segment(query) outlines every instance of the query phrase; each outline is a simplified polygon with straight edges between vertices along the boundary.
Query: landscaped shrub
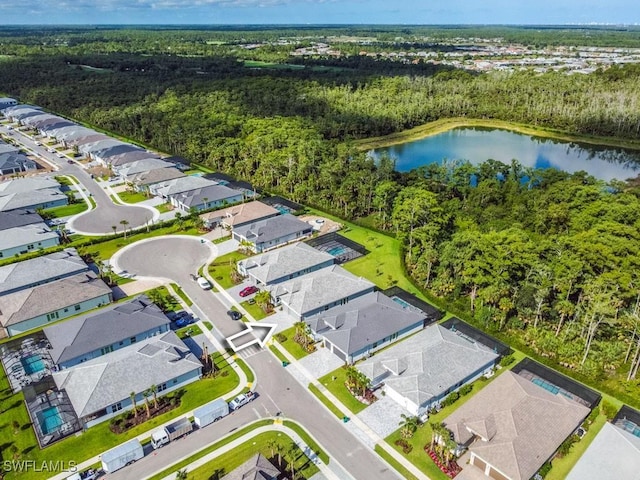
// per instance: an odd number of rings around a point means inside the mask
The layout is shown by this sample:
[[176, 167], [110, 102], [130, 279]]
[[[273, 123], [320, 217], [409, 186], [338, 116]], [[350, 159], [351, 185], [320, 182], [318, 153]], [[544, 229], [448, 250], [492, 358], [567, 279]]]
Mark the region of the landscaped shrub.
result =
[[280, 343], [283, 343], [287, 341], [287, 337], [283, 334], [281, 333], [279, 333], [275, 335], [276, 340]]
[[617, 413], [617, 409], [614, 405], [609, 402], [605, 400], [603, 400], [601, 405], [601, 409], [602, 413], [606, 416], [607, 420], [611, 420], [615, 417]]
[[440, 404], [444, 407], [451, 405], [456, 402], [459, 399], [460, 395], [457, 391], [453, 392], [446, 397]]
[[395, 441], [395, 445], [400, 446], [405, 454], [407, 454], [411, 452], [413, 448], [413, 446], [409, 444], [406, 440], [402, 439], [399, 439]]
[[560, 446], [558, 449], [557, 454], [558, 457], [563, 457], [569, 454], [574, 443], [578, 442], [578, 438], [576, 435], [572, 435], [564, 441]]
[[552, 467], [551, 463], [550, 462], [546, 462], [540, 469], [538, 472], [538, 473], [541, 477], [545, 478], [547, 474], [548, 474]]
[[512, 353], [503, 357], [500, 361], [500, 366], [505, 367], [509, 366], [510, 365], [515, 361], [515, 358]]
[[472, 384], [466, 384], [461, 387], [458, 392], [462, 396], [468, 395], [472, 390], [473, 388]]

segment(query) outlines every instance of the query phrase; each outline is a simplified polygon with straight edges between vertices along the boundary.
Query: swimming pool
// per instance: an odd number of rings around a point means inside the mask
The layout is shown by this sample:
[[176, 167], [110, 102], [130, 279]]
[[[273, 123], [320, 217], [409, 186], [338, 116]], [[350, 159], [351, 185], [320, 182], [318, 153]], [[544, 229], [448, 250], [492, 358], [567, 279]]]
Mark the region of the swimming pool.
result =
[[289, 208], [288, 207], [277, 204], [272, 206], [277, 209], [281, 214], [288, 214], [292, 212], [293, 211]]
[[337, 246], [329, 249], [327, 251], [330, 255], [337, 256], [343, 254], [347, 251], [347, 247], [341, 246]]
[[394, 296], [393, 298], [392, 296], [392, 300], [400, 305], [404, 308], [407, 309], [411, 307], [411, 305], [407, 302], [398, 297]]
[[559, 387], [558, 387], [543, 380], [539, 378], [533, 378], [531, 382], [537, 385], [554, 394], [554, 395], [558, 393], [560, 391]]
[[38, 420], [42, 431], [44, 435], [47, 435], [53, 433], [58, 430], [60, 426], [64, 423], [60, 415], [58, 407], [53, 406], [43, 410], [37, 414]]
[[640, 437], [640, 427], [639, 427], [634, 423], [628, 420], [624, 420], [623, 425], [624, 430], [625, 430], [633, 435], [637, 437]]
[[20, 359], [26, 374], [31, 375], [43, 371], [45, 368], [45, 364], [40, 355], [33, 355]]

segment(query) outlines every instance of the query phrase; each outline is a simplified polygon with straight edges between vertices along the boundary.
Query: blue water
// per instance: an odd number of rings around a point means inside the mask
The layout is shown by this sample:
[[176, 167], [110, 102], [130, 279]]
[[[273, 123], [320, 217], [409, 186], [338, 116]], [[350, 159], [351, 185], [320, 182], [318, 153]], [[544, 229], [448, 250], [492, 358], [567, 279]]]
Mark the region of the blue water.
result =
[[405, 301], [398, 297], [394, 296], [393, 298], [392, 296], [392, 300], [400, 305], [404, 308], [406, 309], [411, 307], [411, 305]]
[[635, 436], [640, 437], [640, 427], [639, 427], [634, 423], [628, 420], [624, 420], [624, 429], [630, 433]]
[[346, 252], [348, 248], [341, 246], [338, 247], [331, 247], [333, 248], [327, 250], [327, 253], [331, 254], [329, 255], [337, 256], [342, 254]]
[[279, 205], [275, 205], [274, 208], [276, 208], [282, 215], [291, 213], [292, 210], [284, 206]]
[[39, 423], [40, 423], [43, 434], [47, 435], [54, 432], [64, 423], [59, 413], [58, 407], [48, 407], [50, 408], [45, 409], [37, 414]]
[[554, 394], [554, 395], [558, 393], [560, 390], [558, 387], [543, 380], [539, 378], [534, 378], [531, 382], [537, 385]]
[[423, 165], [446, 160], [467, 160], [473, 164], [478, 164], [490, 158], [510, 165], [513, 158], [517, 159], [523, 167], [542, 168], [553, 168], [571, 173], [583, 170], [600, 179], [607, 180], [617, 179], [622, 180], [640, 175], [640, 151], [626, 150], [618, 148], [594, 146], [540, 138], [497, 129], [467, 128], [457, 128], [439, 134], [403, 144], [374, 150], [370, 152], [375, 159], [385, 152], [396, 161], [396, 170], [403, 172], [411, 170]]
[[45, 364], [40, 355], [34, 355], [20, 359], [26, 374], [30, 375], [41, 371], [45, 369]]

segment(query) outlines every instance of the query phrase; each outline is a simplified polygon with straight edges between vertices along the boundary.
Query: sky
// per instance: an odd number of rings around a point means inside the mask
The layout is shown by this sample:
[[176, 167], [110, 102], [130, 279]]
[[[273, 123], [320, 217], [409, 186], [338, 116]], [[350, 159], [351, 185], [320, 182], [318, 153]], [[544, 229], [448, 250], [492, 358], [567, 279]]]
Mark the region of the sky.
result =
[[31, 24], [565, 24], [588, 23], [640, 24], [640, 1], [634, 0], [249, 0], [0, 0], [0, 25]]

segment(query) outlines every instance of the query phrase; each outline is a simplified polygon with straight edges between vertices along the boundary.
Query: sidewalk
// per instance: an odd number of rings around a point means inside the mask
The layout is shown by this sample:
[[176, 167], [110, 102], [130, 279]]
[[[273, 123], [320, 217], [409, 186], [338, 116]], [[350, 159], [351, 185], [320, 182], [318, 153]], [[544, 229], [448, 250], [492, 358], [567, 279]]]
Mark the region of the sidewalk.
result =
[[382, 438], [357, 417], [345, 406], [323, 385], [315, 378], [285, 349], [277, 342], [277, 341], [273, 341], [273, 345], [277, 348], [280, 353], [286, 357], [289, 364], [286, 368], [295, 370], [290, 372], [293, 377], [306, 388], [310, 382], [339, 409], [345, 417], [349, 417], [350, 421], [344, 427], [351, 429], [355, 436], [359, 438], [363, 443], [373, 450], [376, 444], [403, 466], [417, 478], [421, 480], [430, 480], [430, 478], [422, 472], [393, 448]]
[[[230, 451], [259, 434], [271, 431], [277, 431], [288, 435], [319, 469], [327, 480], [346, 480], [345, 476], [339, 476], [319, 459], [315, 454], [307, 454], [312, 451], [295, 431], [281, 424], [275, 423], [270, 426], [264, 426], [256, 428], [221, 447], [196, 460], [190, 464], [180, 469], [190, 472], [214, 459], [219, 456]], [[177, 477], [177, 471], [167, 476], [162, 480], [175, 480]], [[149, 474], [146, 478], [150, 478], [162, 472], [165, 468]], [[319, 446], [324, 450], [327, 450], [321, 445]], [[189, 457], [184, 457], [181, 461]]]

